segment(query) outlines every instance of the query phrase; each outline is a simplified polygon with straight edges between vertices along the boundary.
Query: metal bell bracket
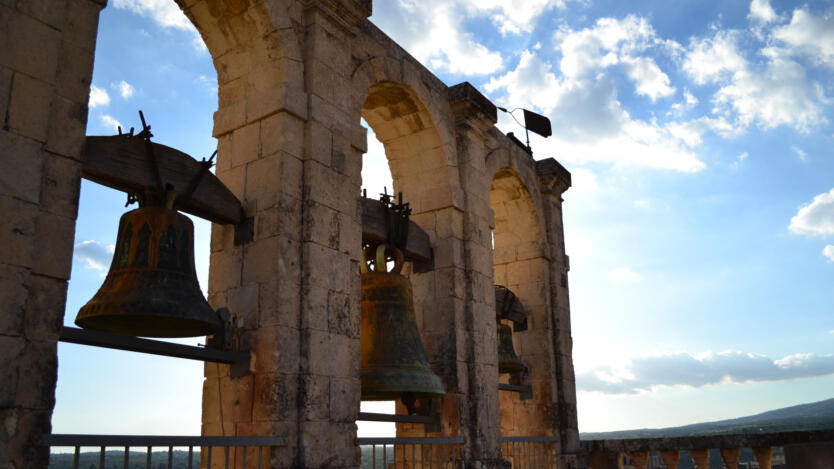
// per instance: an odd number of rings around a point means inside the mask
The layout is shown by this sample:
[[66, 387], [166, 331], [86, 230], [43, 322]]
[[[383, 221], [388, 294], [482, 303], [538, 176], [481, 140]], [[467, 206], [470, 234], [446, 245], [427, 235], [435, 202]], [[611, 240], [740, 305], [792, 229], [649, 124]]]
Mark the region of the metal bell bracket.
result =
[[[401, 251], [386, 244], [379, 244], [377, 247], [370, 246], [362, 250], [360, 266], [360, 273], [367, 273], [374, 272], [381, 273], [392, 273], [399, 274], [404, 264], [404, 255]], [[390, 271], [387, 268], [387, 262], [393, 259], [394, 265]], [[376, 255], [372, 258], [368, 258], [372, 253]], [[386, 255], [390, 251], [392, 256]]]

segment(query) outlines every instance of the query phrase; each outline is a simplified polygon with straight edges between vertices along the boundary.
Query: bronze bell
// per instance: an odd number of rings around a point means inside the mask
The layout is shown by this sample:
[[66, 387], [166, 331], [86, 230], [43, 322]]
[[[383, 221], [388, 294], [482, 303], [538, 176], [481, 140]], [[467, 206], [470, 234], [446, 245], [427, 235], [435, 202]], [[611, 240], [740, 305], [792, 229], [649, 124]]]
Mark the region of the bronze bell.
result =
[[497, 326], [498, 364], [499, 374], [521, 372], [526, 368], [523, 362], [519, 359], [514, 350], [512, 339], [512, 331], [510, 326], [499, 322]]
[[[407, 278], [399, 274], [404, 260], [400, 250], [381, 245], [376, 248], [373, 272], [369, 267], [366, 258], [374, 248], [363, 250], [361, 265], [361, 399], [372, 401], [401, 399], [411, 411], [415, 399], [437, 397], [446, 394], [440, 378], [431, 370], [416, 323], [411, 285]], [[394, 266], [390, 272], [386, 272], [387, 257], [386, 250], [394, 254]]]
[[194, 266], [193, 225], [189, 218], [172, 209], [163, 207], [146, 207], [127, 212], [121, 217], [115, 250], [110, 269], [103, 284], [95, 295], [79, 312], [75, 322], [79, 327], [124, 335], [148, 337], [188, 337], [212, 334], [221, 330], [222, 324], [220, 317], [207, 303], [199, 287]]

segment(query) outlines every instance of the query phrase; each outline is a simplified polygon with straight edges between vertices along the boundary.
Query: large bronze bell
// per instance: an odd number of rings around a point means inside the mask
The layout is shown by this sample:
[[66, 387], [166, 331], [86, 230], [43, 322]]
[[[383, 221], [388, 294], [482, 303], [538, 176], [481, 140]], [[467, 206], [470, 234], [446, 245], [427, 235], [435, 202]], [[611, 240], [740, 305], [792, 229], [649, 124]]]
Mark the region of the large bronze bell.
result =
[[514, 350], [512, 339], [512, 331], [510, 326], [499, 322], [497, 326], [498, 364], [499, 374], [510, 373], [515, 373], [523, 371], [525, 367], [524, 363], [519, 359]]
[[93, 298], [80, 310], [75, 322], [79, 327], [124, 335], [150, 337], [188, 337], [212, 334], [221, 330], [222, 324], [220, 317], [207, 303], [200, 290], [195, 272], [193, 244], [193, 224], [189, 218], [170, 208], [158, 207], [146, 207], [127, 212], [121, 217], [115, 250], [110, 269], [103, 284]]
[[[415, 399], [436, 397], [446, 394], [440, 379], [431, 369], [417, 327], [413, 305], [411, 285], [407, 278], [399, 274], [403, 264], [403, 255], [399, 250], [380, 245], [377, 249], [372, 271], [365, 258], [372, 253], [373, 247], [363, 251], [361, 269], [361, 399], [371, 401], [400, 399], [411, 408]], [[386, 250], [393, 253], [394, 267], [388, 273]]]

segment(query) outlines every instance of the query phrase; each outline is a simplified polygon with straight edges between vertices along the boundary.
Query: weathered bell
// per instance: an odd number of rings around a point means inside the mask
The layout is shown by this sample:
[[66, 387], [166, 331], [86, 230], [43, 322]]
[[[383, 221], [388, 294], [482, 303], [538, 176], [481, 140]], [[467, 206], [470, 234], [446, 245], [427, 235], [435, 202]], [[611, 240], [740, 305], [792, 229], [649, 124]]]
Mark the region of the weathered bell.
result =
[[499, 374], [520, 372], [525, 369], [524, 363], [519, 359], [514, 350], [512, 339], [512, 331], [510, 326], [498, 322], [497, 330], [498, 362]]
[[127, 212], [121, 217], [113, 259], [104, 283], [96, 294], [79, 312], [75, 322], [79, 327], [124, 335], [148, 337], [188, 337], [212, 334], [221, 330], [222, 324], [220, 317], [207, 303], [200, 290], [195, 271], [193, 244], [193, 224], [189, 218], [171, 209], [162, 207], [146, 207]]
[[[408, 279], [399, 274], [403, 263], [403, 257], [401, 251], [381, 245], [376, 249], [376, 258], [373, 271], [369, 269], [364, 257], [373, 249], [369, 247], [363, 254], [361, 266], [361, 399], [371, 401], [400, 399], [408, 406], [416, 399], [436, 397], [446, 394], [440, 378], [431, 371], [416, 322], [412, 298], [412, 289]], [[386, 249], [396, 257], [391, 272], [386, 272]]]

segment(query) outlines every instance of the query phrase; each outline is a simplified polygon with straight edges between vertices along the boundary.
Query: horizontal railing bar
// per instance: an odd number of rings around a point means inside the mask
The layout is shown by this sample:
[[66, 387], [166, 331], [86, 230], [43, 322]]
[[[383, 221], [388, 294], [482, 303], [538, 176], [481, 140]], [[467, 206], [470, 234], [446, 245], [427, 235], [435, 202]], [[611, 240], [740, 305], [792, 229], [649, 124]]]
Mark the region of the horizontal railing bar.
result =
[[652, 451], [677, 450], [738, 448], [786, 446], [792, 444], [797, 444], [823, 442], [834, 442], [834, 430], [812, 430], [810, 431], [799, 431], [767, 433], [731, 434], [721, 435], [645, 438], [594, 440], [582, 440], [581, 445], [588, 451], [600, 450], [613, 451]]
[[63, 327], [59, 340], [64, 342], [122, 350], [127, 351], [203, 361], [230, 364], [249, 362], [250, 357], [249, 352], [230, 352], [208, 348], [178, 344], [155, 340], [124, 336], [104, 332], [68, 327]]
[[360, 412], [357, 420], [360, 421], [395, 422], [404, 423], [428, 423], [430, 424], [439, 422], [439, 418], [436, 416], [408, 415], [396, 414], [372, 413]]
[[511, 442], [555, 442], [559, 441], [559, 437], [555, 436], [508, 436], [506, 437], [500, 437], [499, 440], [500, 443]]
[[215, 446], [282, 446], [286, 444], [286, 437], [232, 436], [167, 436], [145, 435], [106, 435], [84, 434], [50, 434], [43, 437], [43, 444], [47, 446], [116, 447], [128, 446], [143, 447], [156, 447]]
[[509, 384], [499, 383], [498, 387], [500, 391], [501, 390], [521, 393], [526, 392], [532, 392], [532, 385], [515, 385]]
[[400, 437], [366, 437], [357, 439], [360, 446], [371, 445], [401, 445], [405, 444], [438, 445], [463, 444], [463, 437]]

